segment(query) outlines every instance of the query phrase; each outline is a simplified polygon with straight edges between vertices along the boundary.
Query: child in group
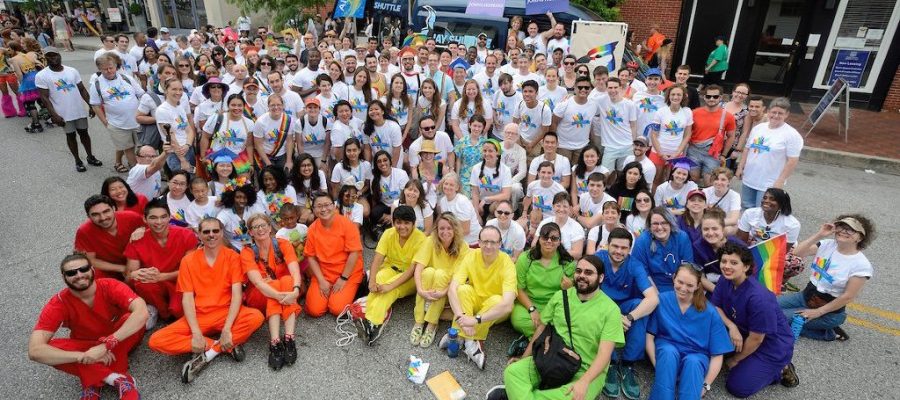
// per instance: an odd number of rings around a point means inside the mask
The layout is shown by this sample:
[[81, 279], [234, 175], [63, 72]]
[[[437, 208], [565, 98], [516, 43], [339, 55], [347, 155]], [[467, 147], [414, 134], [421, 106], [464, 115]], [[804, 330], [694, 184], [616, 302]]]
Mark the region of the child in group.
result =
[[191, 181], [191, 192], [194, 197], [194, 199], [185, 211], [185, 219], [189, 226], [196, 231], [198, 230], [199, 222], [205, 218], [214, 217], [218, 214], [220, 208], [216, 205], [217, 197], [209, 195], [209, 188], [206, 181], [201, 177], [194, 177]]
[[304, 259], [303, 252], [305, 243], [307, 236], [308, 228], [305, 224], [299, 223], [299, 206], [289, 203], [283, 205], [279, 212], [280, 221], [279, 224], [280, 228], [276, 234], [276, 238], [283, 239], [290, 241], [295, 250], [299, 264], [300, 270], [304, 280], [303, 289], [300, 298], [305, 295], [305, 289], [308, 288], [308, 277], [306, 273], [308, 265], [308, 261]]
[[578, 221], [584, 228], [589, 230], [598, 225], [602, 222], [602, 207], [608, 201], [615, 201], [614, 198], [605, 192], [605, 187], [606, 175], [599, 172], [593, 172], [588, 177], [588, 191], [580, 194], [578, 203], [579, 211]]

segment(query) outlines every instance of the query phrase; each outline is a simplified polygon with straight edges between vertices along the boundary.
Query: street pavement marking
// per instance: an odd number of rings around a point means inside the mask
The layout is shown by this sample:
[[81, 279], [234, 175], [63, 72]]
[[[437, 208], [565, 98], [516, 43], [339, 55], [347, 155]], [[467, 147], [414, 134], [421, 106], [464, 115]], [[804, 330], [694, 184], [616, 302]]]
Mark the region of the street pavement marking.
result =
[[855, 318], [857, 317], [848, 316], [846, 320], [852, 324], [867, 328], [873, 330], [891, 335], [900, 337], [900, 329], [891, 328], [863, 319]]
[[870, 314], [875, 315], [881, 318], [894, 321], [896, 322], [900, 322], [900, 313], [896, 313], [878, 308], [857, 303], [852, 303], [847, 306], [852, 310]]

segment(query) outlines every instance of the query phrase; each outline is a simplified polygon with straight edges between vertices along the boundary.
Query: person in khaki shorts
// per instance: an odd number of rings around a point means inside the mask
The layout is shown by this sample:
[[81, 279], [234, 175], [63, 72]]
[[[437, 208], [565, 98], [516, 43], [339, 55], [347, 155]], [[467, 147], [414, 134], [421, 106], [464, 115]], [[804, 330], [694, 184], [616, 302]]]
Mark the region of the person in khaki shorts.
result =
[[[99, 74], [88, 89], [91, 105], [97, 117], [108, 129], [115, 148], [115, 170], [121, 173], [128, 172], [129, 168], [136, 165], [135, 148], [137, 141], [136, 133], [140, 127], [133, 115], [138, 106], [140, 97], [144, 95], [144, 91], [138, 83], [126, 75], [118, 72], [121, 61], [114, 53], [106, 53], [99, 56], [95, 61]], [[128, 168], [122, 162], [123, 154], [128, 162]]]

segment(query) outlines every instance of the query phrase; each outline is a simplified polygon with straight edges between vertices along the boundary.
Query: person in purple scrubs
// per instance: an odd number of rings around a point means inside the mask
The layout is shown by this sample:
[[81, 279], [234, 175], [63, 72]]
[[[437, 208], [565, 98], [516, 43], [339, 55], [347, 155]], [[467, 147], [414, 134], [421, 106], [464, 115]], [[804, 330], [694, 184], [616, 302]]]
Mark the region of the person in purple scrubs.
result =
[[714, 290], [717, 283], [721, 275], [719, 264], [719, 257], [717, 253], [726, 243], [735, 243], [743, 247], [747, 247], [746, 243], [735, 236], [726, 236], [725, 231], [725, 212], [717, 207], [713, 207], [706, 210], [703, 215], [700, 222], [700, 229], [701, 237], [694, 240], [692, 244], [695, 263], [703, 268], [704, 275], [702, 284], [707, 292], [711, 294]]
[[747, 248], [728, 241], [721, 247], [719, 261], [722, 279], [716, 286], [711, 299], [728, 330], [735, 351], [725, 359], [725, 366], [730, 370], [726, 382], [726, 388], [730, 394], [740, 398], [750, 397], [772, 383], [779, 382], [786, 387], [793, 387], [799, 384], [792, 361], [794, 341], [788, 320], [780, 310], [776, 296], [755, 279], [752, 253]]

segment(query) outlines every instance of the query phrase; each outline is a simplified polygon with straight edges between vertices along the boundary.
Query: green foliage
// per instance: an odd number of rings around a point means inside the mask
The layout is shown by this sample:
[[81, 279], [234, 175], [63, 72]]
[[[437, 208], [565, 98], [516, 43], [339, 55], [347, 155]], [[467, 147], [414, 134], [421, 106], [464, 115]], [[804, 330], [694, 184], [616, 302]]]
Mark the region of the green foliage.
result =
[[287, 26], [290, 20], [294, 20], [295, 24], [299, 22], [305, 23], [307, 17], [304, 13], [304, 9], [311, 8], [319, 8], [324, 6], [333, 4], [333, 0], [226, 0], [239, 7], [242, 11], [249, 12], [258, 12], [262, 11], [267, 12], [274, 17], [272, 23], [276, 29], [281, 29]]
[[139, 4], [135, 2], [129, 5], [128, 8], [130, 14], [135, 16], [143, 14], [143, 7]]
[[605, 21], [620, 21], [620, 13], [619, 6], [626, 1], [624, 0], [571, 0], [571, 2], [585, 7], [599, 14]]

